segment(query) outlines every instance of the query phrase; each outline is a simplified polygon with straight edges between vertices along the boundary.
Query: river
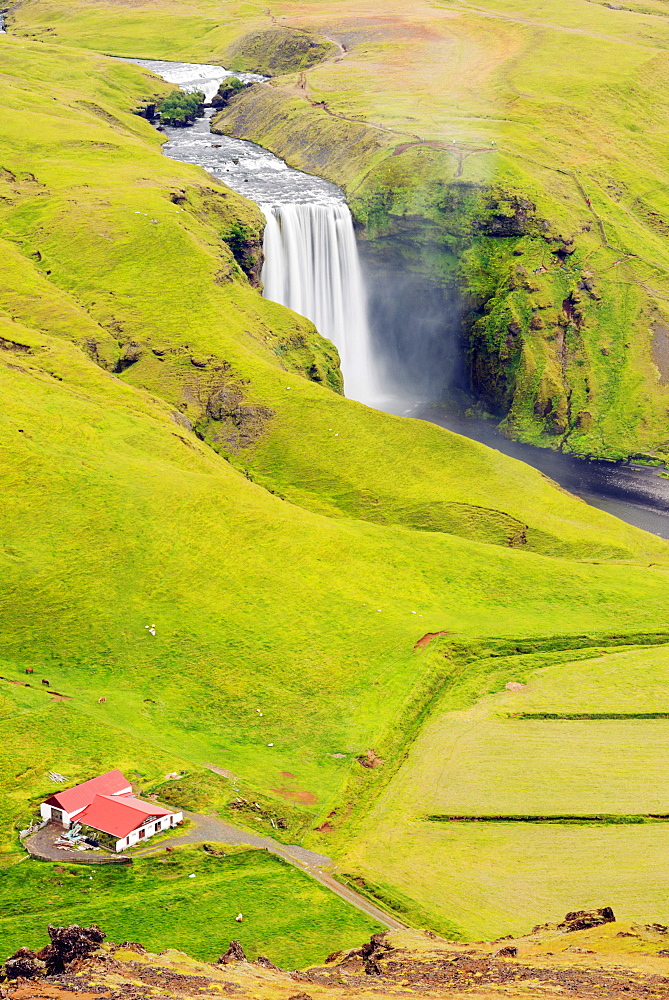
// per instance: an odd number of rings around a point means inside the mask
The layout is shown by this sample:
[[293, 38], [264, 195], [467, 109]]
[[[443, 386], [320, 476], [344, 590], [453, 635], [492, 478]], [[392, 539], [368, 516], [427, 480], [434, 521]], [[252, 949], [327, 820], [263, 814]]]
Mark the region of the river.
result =
[[[199, 165], [233, 189], [258, 203], [268, 220], [263, 278], [267, 295], [309, 317], [337, 346], [341, 355], [347, 395], [381, 409], [436, 423], [530, 464], [585, 501], [647, 531], [669, 539], [669, 478], [662, 478], [662, 470], [636, 464], [592, 461], [507, 440], [489, 422], [469, 420], [422, 401], [420, 386], [406, 385], [404, 397], [398, 396], [396, 387], [384, 393], [383, 370], [374, 363], [374, 339], [367, 321], [363, 270], [360, 266], [349, 213], [342, 192], [329, 182], [288, 167], [286, 163], [256, 144], [210, 133], [211, 110], [205, 117], [188, 129], [166, 129], [165, 154], [175, 159]], [[222, 67], [132, 59], [187, 90], [202, 90], [210, 100], [222, 79], [230, 74]], [[249, 80], [263, 79], [251, 74], [234, 74]]]

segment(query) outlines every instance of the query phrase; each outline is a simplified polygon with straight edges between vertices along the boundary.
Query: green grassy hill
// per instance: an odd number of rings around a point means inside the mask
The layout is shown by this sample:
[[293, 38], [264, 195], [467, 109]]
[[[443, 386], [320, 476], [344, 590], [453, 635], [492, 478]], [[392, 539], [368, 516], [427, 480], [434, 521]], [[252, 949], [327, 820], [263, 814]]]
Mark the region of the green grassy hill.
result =
[[[213, 962], [227, 950], [231, 937], [239, 940], [251, 962], [260, 954], [287, 968], [323, 962], [327, 946], [346, 948], [382, 928], [283, 860], [263, 852], [234, 849], [225, 852], [210, 844], [210, 852], [191, 847], [133, 866], [36, 865], [4, 871], [0, 891], [3, 915], [0, 919], [2, 954], [25, 946], [39, 949], [47, 923], [62, 925], [99, 923], [111, 939], [145, 938], [158, 950], [168, 947], [188, 951], [203, 961]], [[241, 924], [234, 920], [240, 910], [244, 918]]]
[[[666, 627], [668, 544], [623, 524], [560, 491], [533, 469], [432, 426], [377, 413], [341, 397], [336, 351], [305, 320], [261, 298], [225, 241], [240, 228], [257, 242], [262, 222], [254, 206], [215, 184], [203, 171], [163, 158], [157, 133], [132, 109], [169, 88], [138, 68], [64, 46], [0, 36], [0, 238], [4, 264], [0, 292], [0, 443], [2, 467], [0, 573], [1, 862], [9, 868], [24, 861], [15, 832], [50, 791], [49, 769], [76, 781], [121, 765], [141, 790], [161, 789], [166, 771], [185, 770], [182, 805], [218, 809], [255, 828], [270, 829], [269, 816], [285, 819], [287, 840], [299, 839], [352, 796], [368, 795], [367, 777], [392, 776], [443, 686], [470, 698], [467, 675], [453, 677], [450, 663], [413, 651], [425, 632], [450, 631], [464, 647], [496, 637], [608, 635], [606, 642], [638, 644]], [[206, 763], [230, 769], [264, 809], [266, 818], [229, 811], [230, 783], [203, 769]], [[372, 748], [384, 755], [385, 766], [369, 773], [354, 758]], [[166, 946], [180, 916], [176, 910], [161, 926]], [[346, 843], [334, 835], [327, 847], [340, 855]], [[67, 901], [55, 884], [54, 909]], [[501, 677], [484, 671], [490, 691]]]

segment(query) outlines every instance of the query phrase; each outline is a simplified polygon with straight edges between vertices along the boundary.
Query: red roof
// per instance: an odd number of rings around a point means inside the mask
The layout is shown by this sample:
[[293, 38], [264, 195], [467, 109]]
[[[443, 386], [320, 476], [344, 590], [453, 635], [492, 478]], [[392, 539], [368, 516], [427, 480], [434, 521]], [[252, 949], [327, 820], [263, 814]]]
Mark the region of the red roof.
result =
[[69, 814], [75, 813], [93, 802], [96, 795], [115, 795], [131, 792], [131, 783], [117, 768], [100, 776], [66, 790], [57, 792], [47, 800], [48, 804], [56, 806]]
[[92, 803], [76, 819], [81, 823], [122, 839], [142, 825], [151, 816], [160, 817], [171, 815], [170, 811], [163, 808], [154, 803], [148, 803], [128, 795], [119, 797], [103, 795], [96, 795]]

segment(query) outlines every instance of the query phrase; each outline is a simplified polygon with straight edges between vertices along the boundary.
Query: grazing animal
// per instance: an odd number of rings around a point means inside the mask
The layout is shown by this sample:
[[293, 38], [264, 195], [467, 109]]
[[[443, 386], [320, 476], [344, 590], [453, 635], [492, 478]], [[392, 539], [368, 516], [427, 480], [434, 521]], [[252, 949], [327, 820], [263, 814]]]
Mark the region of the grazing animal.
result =
[[50, 686], [50, 682], [46, 679], [42, 679], [41, 682], [42, 684], [46, 686]]
[[34, 672], [34, 668], [29, 668], [29, 667], [25, 669], [25, 673], [28, 674], [33, 674]]
[[106, 697], [103, 696], [98, 699], [98, 704], [101, 704], [106, 702]]

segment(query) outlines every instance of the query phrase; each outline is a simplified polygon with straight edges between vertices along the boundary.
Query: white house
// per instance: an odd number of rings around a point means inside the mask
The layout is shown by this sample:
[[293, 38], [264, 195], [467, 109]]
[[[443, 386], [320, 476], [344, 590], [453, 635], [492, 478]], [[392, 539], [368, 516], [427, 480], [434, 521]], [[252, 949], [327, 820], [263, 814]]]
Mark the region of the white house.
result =
[[184, 814], [167, 810], [152, 802], [145, 802], [133, 796], [131, 784], [119, 770], [113, 770], [96, 778], [50, 796], [40, 807], [42, 817], [68, 828], [75, 822], [105, 833], [115, 838], [117, 852], [182, 822]]

